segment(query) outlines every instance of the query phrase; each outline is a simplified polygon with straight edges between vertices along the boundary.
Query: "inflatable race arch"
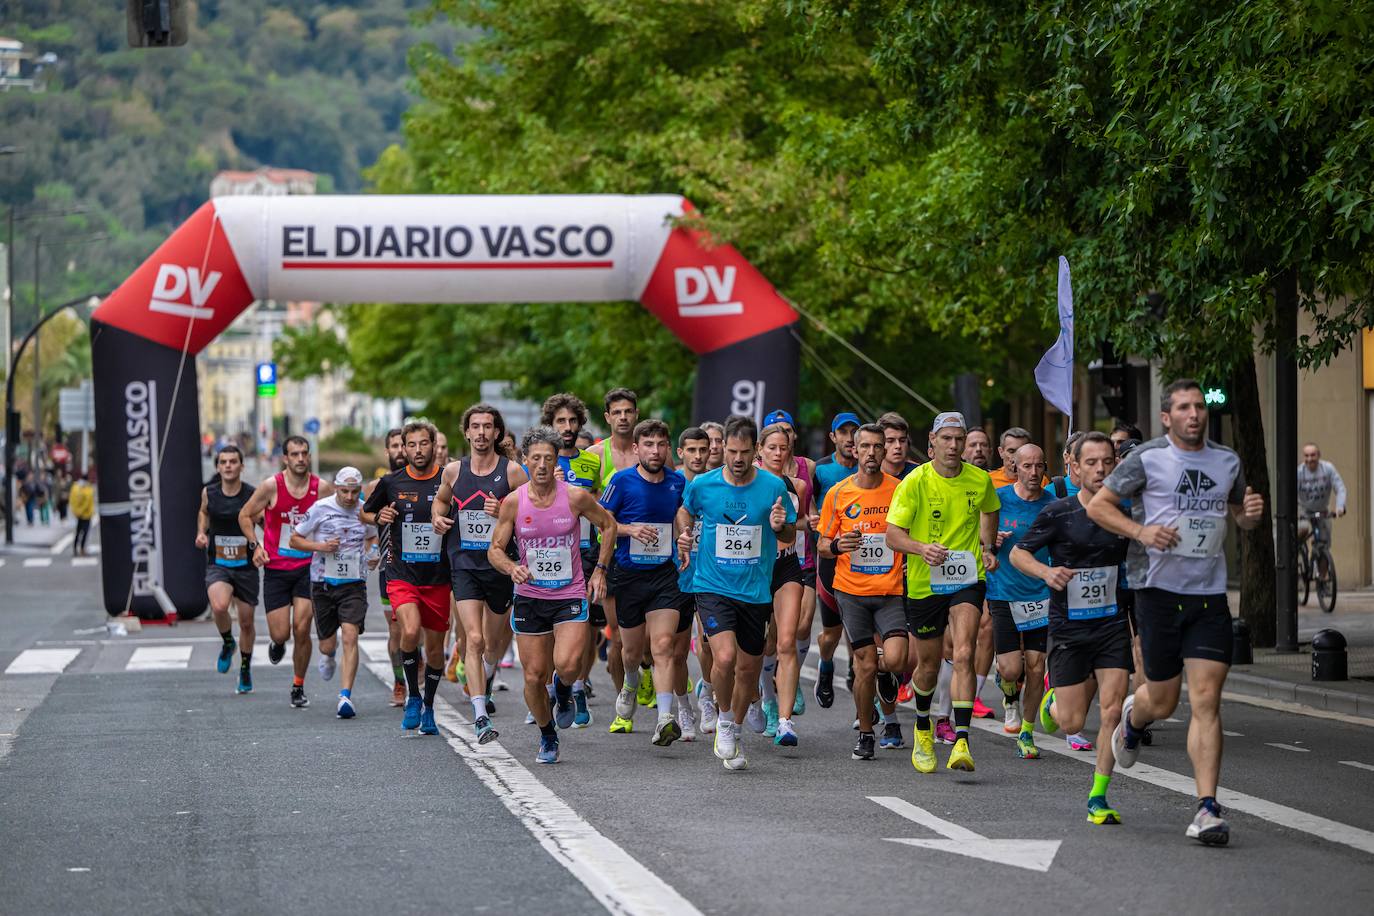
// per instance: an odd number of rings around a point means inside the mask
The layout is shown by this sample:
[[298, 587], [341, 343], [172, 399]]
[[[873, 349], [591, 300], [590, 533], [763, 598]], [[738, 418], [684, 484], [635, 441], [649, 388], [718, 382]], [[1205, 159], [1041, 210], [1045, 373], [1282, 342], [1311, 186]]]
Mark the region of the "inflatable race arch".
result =
[[[691, 207], [681, 196], [310, 196], [217, 198], [201, 207], [94, 312], [92, 329], [101, 519], [103, 596], [107, 611], [153, 619], [198, 613], [205, 607], [204, 553], [193, 545], [202, 479], [195, 356], [255, 300], [426, 303], [583, 302], [638, 300], [700, 357], [693, 410], [698, 420], [743, 413], [759, 419], [771, 407], [796, 408], [797, 378], [796, 314], [763, 276], [731, 246], [708, 247], [698, 233], [673, 225]], [[606, 381], [634, 386], [635, 378]]]

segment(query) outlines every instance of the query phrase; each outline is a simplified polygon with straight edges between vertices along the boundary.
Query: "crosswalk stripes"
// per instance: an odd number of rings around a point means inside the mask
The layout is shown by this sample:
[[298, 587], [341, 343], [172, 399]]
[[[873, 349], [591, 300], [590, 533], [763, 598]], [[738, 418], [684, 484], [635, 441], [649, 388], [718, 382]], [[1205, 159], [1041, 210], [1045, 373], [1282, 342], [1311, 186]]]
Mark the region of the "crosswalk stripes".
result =
[[5, 674], [49, 674], [62, 673], [80, 654], [81, 648], [66, 648], [38, 649], [26, 649], [18, 655], [5, 670]]
[[[81, 673], [104, 674], [131, 672], [198, 670], [213, 670], [221, 644], [218, 638], [205, 638], [190, 642], [161, 642], [140, 644], [132, 642], [102, 642], [84, 647], [32, 648], [22, 651], [4, 670], [3, 674], [58, 674], [71, 670], [73, 663], [88, 649], [88, 656], [76, 669]], [[365, 638], [358, 641], [364, 661], [389, 663], [386, 638]], [[253, 667], [259, 669], [269, 667], [268, 640], [260, 636], [255, 642], [252, 653]], [[290, 671], [292, 645], [288, 644], [280, 667]], [[319, 658], [317, 647], [312, 653], [311, 665], [312, 673]], [[238, 668], [238, 652], [236, 648], [233, 667]]]
[[53, 557], [31, 557], [23, 559], [23, 568], [40, 568], [52, 566], [53, 561]]

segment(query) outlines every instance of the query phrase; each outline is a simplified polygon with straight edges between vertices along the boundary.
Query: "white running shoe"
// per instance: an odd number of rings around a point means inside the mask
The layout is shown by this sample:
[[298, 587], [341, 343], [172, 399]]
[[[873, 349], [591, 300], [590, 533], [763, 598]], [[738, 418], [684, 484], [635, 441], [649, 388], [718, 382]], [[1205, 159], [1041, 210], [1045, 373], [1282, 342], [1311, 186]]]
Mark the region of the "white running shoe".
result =
[[713, 749], [715, 756], [723, 761], [727, 761], [739, 753], [739, 745], [738, 736], [734, 730], [738, 727], [732, 723], [720, 723], [715, 735]]
[[637, 690], [626, 681], [616, 698], [614, 706], [617, 717], [628, 719], [632, 719], [636, 706]]
[[699, 701], [700, 714], [698, 724], [698, 728], [702, 734], [709, 735], [717, 732], [718, 710], [712, 697], [702, 696]]
[[1022, 719], [1019, 700], [1006, 698], [1004, 694], [1003, 702], [1004, 706], [1004, 732], [1008, 734], [1019, 734]]
[[745, 718], [745, 723], [755, 734], [761, 734], [767, 729], [767, 720], [758, 701], [750, 704], [747, 710]]
[[1129, 694], [1123, 702], [1121, 722], [1114, 729], [1112, 737], [1112, 748], [1115, 759], [1117, 765], [1127, 769], [1135, 764], [1139, 751], [1139, 743], [1133, 748], [1127, 747], [1125, 740], [1125, 726], [1128, 721], [1134, 702], [1134, 696]]
[[681, 733], [680, 741], [693, 742], [696, 738], [698, 733], [695, 718], [689, 702], [680, 705], [677, 715], [677, 719]]
[[323, 680], [327, 681], [331, 680], [336, 670], [337, 664], [335, 658], [329, 655], [321, 654], [318, 664], [318, 670]]

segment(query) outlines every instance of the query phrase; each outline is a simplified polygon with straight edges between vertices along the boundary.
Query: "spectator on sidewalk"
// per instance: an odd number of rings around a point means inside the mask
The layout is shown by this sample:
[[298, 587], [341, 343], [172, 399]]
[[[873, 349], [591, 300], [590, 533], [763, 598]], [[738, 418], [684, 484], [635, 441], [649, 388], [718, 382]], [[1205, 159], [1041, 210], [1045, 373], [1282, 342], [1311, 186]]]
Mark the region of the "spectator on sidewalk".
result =
[[78, 473], [76, 478], [71, 485], [70, 496], [70, 509], [76, 522], [75, 538], [73, 544], [73, 549], [76, 556], [87, 556], [86, 544], [95, 508], [95, 491], [91, 483]]

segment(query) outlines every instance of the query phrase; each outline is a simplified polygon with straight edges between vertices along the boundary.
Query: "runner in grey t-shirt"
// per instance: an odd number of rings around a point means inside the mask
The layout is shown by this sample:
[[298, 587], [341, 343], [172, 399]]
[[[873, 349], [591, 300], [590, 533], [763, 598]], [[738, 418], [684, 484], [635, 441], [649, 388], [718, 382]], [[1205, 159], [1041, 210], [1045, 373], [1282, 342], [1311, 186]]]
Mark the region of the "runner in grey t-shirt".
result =
[[[1143, 731], [1152, 721], [1172, 715], [1178, 704], [1184, 670], [1188, 675], [1191, 711], [1188, 742], [1199, 800], [1197, 812], [1186, 836], [1220, 846], [1229, 840], [1229, 827], [1215, 798], [1222, 748], [1219, 700], [1231, 662], [1231, 618], [1226, 596], [1226, 568], [1222, 552], [1228, 512], [1240, 528], [1251, 529], [1261, 523], [1264, 499], [1245, 486], [1240, 460], [1233, 451], [1206, 441], [1208, 413], [1199, 383], [1185, 378], [1171, 383], [1163, 392], [1160, 418], [1167, 435], [1136, 448], [1105, 482], [1088, 507], [1089, 517], [1104, 529], [1131, 539], [1146, 553], [1144, 577], [1133, 585], [1146, 681], [1122, 704], [1122, 723], [1112, 736], [1116, 761], [1124, 768], [1134, 765]], [[1122, 514], [1118, 507], [1125, 498], [1131, 500], [1135, 519]]]

